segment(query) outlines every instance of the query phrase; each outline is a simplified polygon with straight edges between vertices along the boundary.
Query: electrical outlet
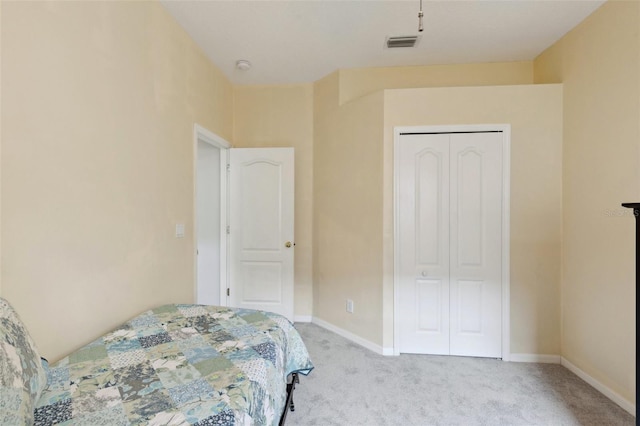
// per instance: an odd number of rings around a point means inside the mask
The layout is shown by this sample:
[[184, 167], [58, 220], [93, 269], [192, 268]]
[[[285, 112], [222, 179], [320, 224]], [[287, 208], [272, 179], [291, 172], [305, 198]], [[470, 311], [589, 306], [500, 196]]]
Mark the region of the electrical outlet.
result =
[[353, 313], [354, 311], [354, 304], [353, 300], [347, 299], [346, 302], [346, 311], [349, 313]]

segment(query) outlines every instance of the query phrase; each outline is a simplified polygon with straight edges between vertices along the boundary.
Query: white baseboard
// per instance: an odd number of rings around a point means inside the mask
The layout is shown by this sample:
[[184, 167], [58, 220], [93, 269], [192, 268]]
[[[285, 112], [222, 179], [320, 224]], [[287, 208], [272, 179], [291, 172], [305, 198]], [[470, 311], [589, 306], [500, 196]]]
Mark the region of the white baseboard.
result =
[[382, 355], [387, 356], [396, 356], [395, 352], [393, 347], [383, 347], [382, 350]]
[[561, 363], [561, 355], [541, 354], [512, 353], [511, 352], [509, 361], [514, 362], [544, 363], [559, 364]]
[[378, 354], [387, 356], [389, 355], [393, 355], [393, 348], [384, 348], [379, 345], [369, 341], [346, 330], [345, 330], [317, 317], [312, 317], [312, 323], [324, 328], [337, 334]]
[[586, 382], [628, 412], [635, 417], [636, 415], [636, 405], [623, 397], [585, 372], [563, 357], [561, 359], [561, 364]]
[[294, 322], [297, 323], [311, 323], [312, 321], [312, 316], [296, 315], [294, 315]]

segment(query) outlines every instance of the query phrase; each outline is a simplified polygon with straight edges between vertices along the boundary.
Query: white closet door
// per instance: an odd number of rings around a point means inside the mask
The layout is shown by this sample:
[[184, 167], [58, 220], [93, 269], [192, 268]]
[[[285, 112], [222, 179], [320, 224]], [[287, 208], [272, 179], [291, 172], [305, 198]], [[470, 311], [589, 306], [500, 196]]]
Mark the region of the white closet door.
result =
[[402, 135], [400, 147], [399, 195], [400, 199], [399, 220], [400, 243], [399, 248], [400, 270], [401, 342], [401, 352], [409, 353], [449, 354], [449, 252], [449, 135]]
[[501, 357], [501, 301], [502, 295], [501, 272], [502, 174], [501, 169], [502, 159], [501, 155], [502, 133], [472, 133], [468, 134], [451, 134], [450, 139], [450, 209], [450, 290], [451, 294], [450, 303], [450, 354], [490, 357]]
[[437, 134], [402, 135], [399, 148], [399, 245], [398, 250], [400, 286], [400, 351], [404, 353], [445, 354], [496, 357], [501, 357], [501, 258], [502, 184], [501, 133], [453, 133]]

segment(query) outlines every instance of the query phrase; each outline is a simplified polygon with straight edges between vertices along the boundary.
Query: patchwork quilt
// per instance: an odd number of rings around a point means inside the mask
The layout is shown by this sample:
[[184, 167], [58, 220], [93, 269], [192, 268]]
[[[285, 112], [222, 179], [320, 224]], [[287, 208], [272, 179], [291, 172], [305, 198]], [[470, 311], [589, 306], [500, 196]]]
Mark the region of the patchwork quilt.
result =
[[178, 304], [162, 306], [142, 314], [49, 367], [47, 384], [35, 405], [34, 419], [35, 425], [199, 425], [277, 425], [285, 405], [287, 376], [295, 371], [307, 375], [313, 368], [303, 341], [290, 322], [282, 316], [268, 312], [211, 306]]

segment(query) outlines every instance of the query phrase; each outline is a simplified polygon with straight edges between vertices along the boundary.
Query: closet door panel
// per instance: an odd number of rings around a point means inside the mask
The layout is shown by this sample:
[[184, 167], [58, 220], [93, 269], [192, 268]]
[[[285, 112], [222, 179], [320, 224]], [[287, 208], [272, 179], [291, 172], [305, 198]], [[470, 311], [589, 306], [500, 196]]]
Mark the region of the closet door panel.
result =
[[449, 135], [408, 135], [403, 137], [400, 149], [399, 192], [399, 243], [397, 249], [399, 253], [400, 300], [399, 304], [402, 310], [400, 331], [401, 352], [412, 353], [449, 354], [449, 348], [449, 200]]
[[466, 134], [452, 134], [450, 142], [450, 255], [450, 311], [451, 317], [450, 354], [501, 358], [501, 311], [502, 285], [501, 281], [502, 171], [502, 133], [470, 133]]

